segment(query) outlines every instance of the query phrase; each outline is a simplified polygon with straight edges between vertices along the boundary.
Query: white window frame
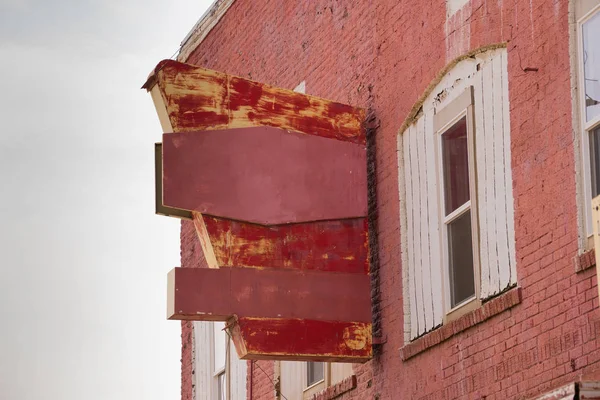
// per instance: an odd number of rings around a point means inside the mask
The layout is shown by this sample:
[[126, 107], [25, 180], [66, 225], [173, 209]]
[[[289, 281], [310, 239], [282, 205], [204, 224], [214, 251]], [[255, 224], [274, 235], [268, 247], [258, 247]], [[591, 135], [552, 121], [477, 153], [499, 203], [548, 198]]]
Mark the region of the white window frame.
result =
[[290, 400], [312, 400], [314, 395], [354, 375], [353, 367], [353, 363], [343, 363], [323, 362], [324, 368], [324, 379], [307, 387], [308, 369], [308, 362], [302, 361], [275, 361], [275, 369], [274, 380], [279, 386], [281, 399], [286, 398]]
[[[582, 175], [584, 182], [584, 191], [585, 199], [583, 203], [585, 223], [586, 249], [593, 249], [593, 232], [591, 203], [592, 195], [592, 178], [591, 173], [592, 163], [590, 151], [590, 132], [596, 128], [600, 127], [600, 115], [588, 122], [586, 120], [585, 93], [585, 81], [583, 61], [583, 24], [600, 13], [600, 2], [577, 20], [577, 60], [578, 90], [579, 110], [578, 110], [581, 135], [580, 139], [582, 144], [583, 168]], [[600, 159], [596, 161], [600, 164]]]
[[[477, 180], [475, 160], [475, 129], [473, 91], [473, 86], [468, 86], [465, 91], [441, 110], [436, 110], [434, 117], [434, 129], [436, 137], [436, 147], [437, 177], [439, 192], [439, 215], [442, 250], [443, 304], [444, 313], [443, 324], [449, 322], [481, 306], [480, 291], [479, 241], [477, 193]], [[467, 128], [467, 138], [469, 186], [469, 201], [464, 204], [447, 216], [445, 214], [445, 193], [442, 156], [442, 135], [463, 118], [466, 118]], [[473, 296], [451, 308], [451, 296], [447, 228], [448, 224], [470, 210], [471, 214], [471, 227], [475, 292]]]
[[[404, 306], [404, 342], [410, 342], [475, 309], [484, 301], [502, 293], [517, 284], [514, 204], [512, 170], [508, 59], [506, 48], [488, 50], [457, 62], [422, 96], [425, 100], [418, 100], [419, 111], [403, 124], [398, 139], [401, 245]], [[474, 277], [477, 299], [453, 310], [450, 304], [449, 278], [454, 279], [447, 263], [451, 256], [443, 240], [444, 230], [442, 204], [443, 195], [441, 165], [439, 131], [459, 118], [461, 113], [473, 114], [468, 121], [475, 127], [470, 129], [465, 158], [470, 155], [470, 185], [471, 217], [475, 222], [471, 223], [474, 256], [473, 261], [474, 273], [461, 274], [466, 266], [457, 259], [456, 283], [461, 285], [461, 276]], [[472, 287], [469, 294], [464, 291], [455, 292], [462, 298], [472, 294]], [[456, 251], [460, 251], [460, 241], [457, 240]], [[463, 93], [472, 90], [472, 95]], [[466, 201], [466, 192], [461, 201]], [[460, 104], [466, 96], [467, 102]]]
[[314, 394], [318, 393], [323, 390], [330, 386], [331, 378], [331, 367], [330, 363], [326, 362], [322, 362], [323, 366], [323, 379], [319, 381], [313, 383], [309, 385], [308, 382], [308, 366], [310, 362], [304, 362], [304, 387], [302, 398], [305, 400], [311, 399]]
[[229, 372], [230, 346], [230, 339], [228, 334], [225, 330], [225, 365], [221, 368], [215, 370], [216, 354], [216, 348], [217, 344], [216, 341], [215, 330], [221, 322], [211, 322], [211, 327], [209, 332], [210, 336], [210, 359], [211, 391], [210, 399], [219, 400], [219, 377], [224, 374], [225, 388], [225, 394], [224, 399], [229, 400], [230, 398], [230, 376]]

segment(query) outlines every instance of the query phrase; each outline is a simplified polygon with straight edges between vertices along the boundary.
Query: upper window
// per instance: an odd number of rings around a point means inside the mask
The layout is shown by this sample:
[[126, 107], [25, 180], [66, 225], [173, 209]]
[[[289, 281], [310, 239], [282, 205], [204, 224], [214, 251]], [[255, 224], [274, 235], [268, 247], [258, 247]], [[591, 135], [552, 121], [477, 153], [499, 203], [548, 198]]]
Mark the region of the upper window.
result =
[[309, 387], [319, 383], [324, 380], [324, 362], [307, 362], [307, 379], [306, 386]]
[[475, 267], [473, 249], [473, 226], [477, 225], [476, 214], [471, 212], [471, 190], [475, 185], [470, 183], [471, 176], [475, 176], [469, 168], [474, 164], [469, 155], [469, 142], [472, 137], [472, 123], [468, 123], [468, 118], [473, 118], [470, 112], [472, 91], [470, 86], [461, 97], [453, 102], [452, 107], [459, 107], [458, 113], [450, 122], [442, 119], [453, 116], [448, 113], [436, 113], [436, 126], [443, 125], [439, 132], [441, 153], [439, 164], [441, 168], [441, 184], [443, 201], [442, 230], [444, 254], [444, 264], [447, 269], [448, 304], [450, 309], [454, 309], [476, 297]]
[[306, 372], [306, 377], [305, 386], [303, 392], [303, 399], [308, 399], [313, 397], [313, 395], [324, 389], [329, 385], [330, 380], [330, 369], [328, 364], [321, 362], [305, 362]]
[[225, 324], [221, 322], [212, 322], [213, 330], [213, 369], [212, 367], [213, 375], [213, 391], [215, 400], [227, 400], [226, 366], [226, 350], [228, 343], [228, 338], [226, 333], [224, 330]]
[[195, 367], [194, 371], [195, 385], [195, 395], [194, 400], [223, 400], [246, 399], [247, 361], [239, 359], [232, 349], [232, 343], [225, 329], [225, 322], [201, 322], [197, 321], [193, 323], [194, 337]]
[[516, 284], [516, 270], [508, 97], [507, 60], [506, 48], [486, 52], [460, 62], [440, 81], [423, 103], [421, 112], [399, 137], [402, 245], [403, 279], [406, 339], [413, 339], [479, 306], [482, 300], [498, 294]]
[[584, 83], [584, 95], [585, 99], [584, 104], [586, 122], [597, 120], [600, 115], [600, 39], [600, 12], [596, 11], [582, 23], [582, 60]]
[[279, 378], [281, 397], [290, 400], [305, 400], [312, 399], [314, 395], [339, 382], [353, 374], [352, 364], [346, 363], [306, 362], [298, 361], [294, 362], [288, 361], [281, 361], [279, 364]]
[[586, 232], [589, 237], [593, 234], [590, 204], [592, 198], [600, 195], [600, 40], [600, 3], [578, 21], [579, 52], [578, 52], [580, 99], [582, 135], [582, 147], [584, 155], [584, 173], [586, 198], [584, 204], [586, 219]]

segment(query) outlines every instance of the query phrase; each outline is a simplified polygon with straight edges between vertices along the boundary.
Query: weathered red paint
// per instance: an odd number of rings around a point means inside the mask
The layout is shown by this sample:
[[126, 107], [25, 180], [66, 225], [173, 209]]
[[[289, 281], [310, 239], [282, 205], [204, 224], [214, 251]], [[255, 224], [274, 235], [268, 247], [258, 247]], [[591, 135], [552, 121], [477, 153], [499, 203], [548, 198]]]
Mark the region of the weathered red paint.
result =
[[362, 109], [279, 88], [237, 77], [170, 60], [164, 60], [159, 63], [143, 86], [149, 90], [158, 85], [174, 132], [183, 132], [257, 126], [272, 126], [327, 138], [331, 138], [364, 145], [366, 141], [365, 131], [363, 124], [365, 113]]
[[[577, 137], [582, 133], [571, 125], [580, 116], [570, 108], [575, 100], [572, 89], [575, 54], [575, 8], [584, 2], [530, 0], [450, 2], [443, 0], [421, 2], [377, 1], [336, 2], [319, 0], [290, 2], [236, 2], [193, 53], [188, 62], [292, 87], [304, 79], [309, 92], [374, 109], [381, 124], [376, 137], [379, 246], [370, 250], [379, 253], [381, 278], [377, 296], [382, 300], [381, 318], [388, 341], [371, 363], [353, 367], [359, 383], [356, 389], [335, 400], [394, 399], [532, 399], [596, 370], [600, 367], [600, 309], [598, 305], [596, 272], [591, 268], [575, 273], [572, 260], [584, 250], [578, 247], [579, 207], [589, 207], [577, 190], [580, 176], [573, 173], [581, 163]], [[512, 172], [515, 213], [518, 282], [523, 291], [523, 303], [473, 328], [457, 334], [404, 363], [396, 351], [405, 344], [403, 322], [408, 318], [401, 277], [403, 271], [399, 209], [405, 205], [398, 200], [398, 158], [396, 152], [399, 127], [425, 89], [451, 59], [479, 46], [508, 41], [508, 70]], [[247, 379], [254, 388], [252, 400], [273, 400], [274, 364], [264, 362]], [[182, 257], [187, 265], [193, 262], [192, 245], [184, 237]], [[449, 3], [465, 4], [456, 14], [448, 16]], [[523, 72], [524, 67], [539, 67], [539, 72]], [[429, 335], [440, 334], [438, 328]]]
[[367, 274], [369, 270], [368, 235], [368, 218], [361, 218], [269, 226], [265, 226], [204, 215], [202, 217], [219, 266], [239, 266], [273, 268], [291, 268], [307, 270], [332, 271]]
[[176, 132], [163, 137], [163, 204], [171, 208], [190, 211], [208, 269], [172, 270], [170, 317], [188, 320], [227, 320], [239, 355], [249, 359], [272, 359], [363, 362], [372, 357], [366, 169], [364, 110], [173, 61], [162, 61], [143, 87], [153, 90], [153, 97], [161, 115], [163, 106], [169, 119], [160, 119], [164, 128]]
[[367, 214], [366, 152], [364, 146], [270, 127], [252, 127], [235, 129], [163, 134], [163, 201], [165, 206], [199, 212], [216, 216], [268, 225], [323, 220], [363, 217]]
[[244, 106], [249, 106], [256, 107], [259, 103], [259, 101], [263, 95], [262, 84], [244, 79], [242, 78], [232, 77], [231, 81], [232, 95], [230, 98], [230, 106], [232, 110], [237, 110]]
[[229, 322], [232, 327], [230, 331], [237, 351], [241, 359], [275, 359], [299, 361], [358, 362], [367, 362], [372, 356], [372, 346], [371, 323], [357, 322], [320, 321], [306, 319], [248, 318], [239, 318]]
[[370, 281], [368, 276], [363, 274], [330, 273], [313, 271], [242, 268], [231, 267], [218, 269], [204, 268], [191, 269], [177, 268], [171, 271], [172, 313], [168, 319], [197, 320], [224, 320], [233, 315], [241, 317], [282, 318], [367, 322], [371, 322], [370, 297]]

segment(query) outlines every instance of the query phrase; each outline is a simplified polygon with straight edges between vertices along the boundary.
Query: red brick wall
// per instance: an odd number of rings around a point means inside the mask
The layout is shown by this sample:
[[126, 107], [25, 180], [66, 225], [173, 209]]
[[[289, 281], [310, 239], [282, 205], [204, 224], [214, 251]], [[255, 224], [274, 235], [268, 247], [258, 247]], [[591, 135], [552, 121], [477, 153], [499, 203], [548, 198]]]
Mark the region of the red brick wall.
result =
[[181, 380], [181, 396], [182, 400], [194, 400], [193, 393], [194, 393], [195, 375], [194, 357], [193, 350], [194, 352], [193, 331], [193, 323], [189, 321], [181, 321], [182, 332], [181, 336], [182, 342], [181, 369], [182, 369]]
[[249, 364], [248, 374], [247, 391], [248, 399], [252, 393], [253, 399], [273, 399], [275, 391], [274, 382], [274, 363], [270, 361], [251, 361]]
[[[573, 259], [577, 252], [578, 237], [573, 135], [571, 122], [568, 5], [566, 0], [474, 0], [446, 24], [446, 8], [444, 0], [404, 1], [261, 1], [237, 0], [190, 58], [188, 62], [290, 89], [305, 79], [307, 93], [373, 110], [381, 123], [376, 137], [379, 254], [380, 266], [382, 331], [388, 338], [375, 360], [355, 367], [358, 388], [344, 395], [342, 399], [437, 399], [470, 398], [503, 399], [531, 396], [567, 382], [600, 366], [600, 321], [594, 269], [574, 273]], [[399, 209], [396, 140], [399, 127], [416, 100], [444, 65], [462, 52], [498, 42], [508, 42], [513, 179], [518, 281], [523, 297], [522, 303], [403, 362], [398, 353], [403, 344], [403, 311], [401, 277]], [[182, 263], [185, 267], [203, 263], [189, 225], [182, 225]], [[254, 399], [273, 399], [272, 383], [255, 367], [252, 381]], [[262, 362], [261, 367], [272, 376], [272, 363]], [[191, 389], [184, 376], [184, 394]], [[538, 72], [524, 72], [525, 67], [537, 68]], [[462, 43], [455, 36], [466, 35]]]
[[[194, 400], [193, 396], [195, 381], [194, 348], [194, 340], [193, 323], [188, 321], [181, 321], [182, 331], [181, 337], [182, 339], [182, 349], [181, 362], [182, 366], [181, 389], [181, 396], [182, 400]], [[181, 266], [185, 268], [208, 268], [192, 222], [188, 221], [183, 221], [181, 225], [181, 232], [180, 236], [181, 244]]]

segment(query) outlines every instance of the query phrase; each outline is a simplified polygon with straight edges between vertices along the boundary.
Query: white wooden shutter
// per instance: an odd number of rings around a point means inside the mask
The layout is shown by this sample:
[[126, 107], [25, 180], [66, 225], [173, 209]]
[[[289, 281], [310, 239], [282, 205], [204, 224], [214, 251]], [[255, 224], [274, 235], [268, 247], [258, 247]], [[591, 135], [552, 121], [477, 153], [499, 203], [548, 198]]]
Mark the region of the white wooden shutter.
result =
[[[195, 376], [195, 400], [211, 400], [217, 397], [211, 395], [211, 391], [214, 386], [213, 384], [212, 349], [213, 344], [211, 332], [213, 322], [197, 322], [193, 322], [194, 328]], [[246, 391], [247, 361], [239, 359], [232, 343], [230, 341], [229, 362], [228, 369], [230, 376], [230, 399], [234, 400], [241, 399], [246, 399]]]
[[514, 225], [514, 212], [510, 147], [510, 128], [506, 48], [486, 52], [460, 62], [446, 74], [423, 103], [422, 115], [399, 136], [398, 140], [402, 233], [404, 301], [408, 303], [405, 309], [405, 331], [411, 340], [431, 330], [443, 322], [443, 274], [446, 267], [442, 265], [440, 234], [440, 202], [438, 188], [437, 165], [439, 157], [436, 147], [433, 117], [436, 108], [441, 109], [450, 103], [468, 87], [473, 85], [474, 93], [476, 182], [479, 223], [480, 295], [482, 300], [497, 294], [516, 283], [516, 267]]

